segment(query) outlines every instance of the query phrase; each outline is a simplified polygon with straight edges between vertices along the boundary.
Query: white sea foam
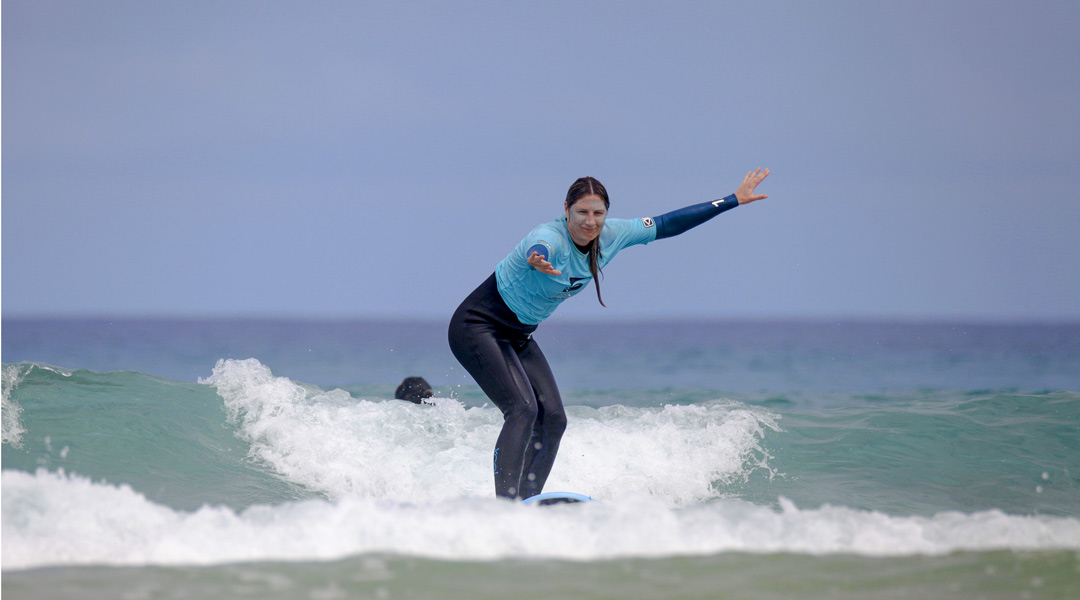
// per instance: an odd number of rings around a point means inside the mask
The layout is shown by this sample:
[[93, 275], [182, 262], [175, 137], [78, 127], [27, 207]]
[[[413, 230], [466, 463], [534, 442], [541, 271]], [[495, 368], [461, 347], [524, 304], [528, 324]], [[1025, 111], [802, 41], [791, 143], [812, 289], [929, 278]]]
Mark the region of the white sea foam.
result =
[[26, 431], [20, 420], [22, 409], [20, 405], [10, 398], [12, 392], [16, 389], [26, 373], [22, 366], [18, 364], [3, 365], [2, 378], [2, 386], [0, 394], [0, 434], [3, 444], [8, 444], [17, 448], [21, 446], [22, 436]]
[[[215, 387], [241, 436], [252, 444], [252, 454], [288, 480], [318, 491], [334, 500], [352, 497], [387, 499], [408, 502], [427, 502], [493, 494], [491, 454], [503, 420], [500, 412], [493, 407], [467, 408], [452, 398], [436, 398], [430, 407], [399, 401], [358, 401], [342, 390], [326, 391], [276, 376], [256, 359], [219, 361], [205, 383]], [[755, 469], [769, 471], [763, 437], [768, 430], [777, 430], [776, 416], [763, 409], [722, 401], [702, 405], [649, 408], [606, 407], [602, 409], [568, 406], [569, 426], [564, 436], [555, 468], [545, 488], [580, 490], [600, 498], [646, 493], [673, 505], [683, 505], [719, 498], [719, 486], [746, 479]]]
[[251, 443], [251, 453], [285, 478], [336, 499], [354, 497], [425, 501], [483, 494], [491, 487], [485, 469], [498, 429], [493, 411], [466, 409], [454, 399], [435, 399], [433, 405], [420, 405], [399, 401], [358, 401], [342, 390], [325, 391], [273, 375], [270, 370], [255, 359], [219, 361], [210, 378], [200, 381], [216, 387], [231, 421], [236, 422], [241, 436]]
[[207, 506], [193, 512], [178, 511], [153, 503], [128, 487], [93, 482], [79, 476], [41, 470], [36, 473], [9, 470], [2, 473], [2, 564], [5, 571], [63, 565], [208, 565], [234, 562], [281, 560], [293, 561], [330, 560], [367, 553], [389, 553], [446, 560], [497, 560], [507, 558], [544, 558], [583, 560], [710, 554], [728, 552], [829, 554], [846, 553], [873, 556], [937, 555], [959, 551], [1080, 549], [1080, 519], [1061, 517], [1009, 515], [996, 510], [967, 514], [948, 512], [929, 517], [901, 516], [830, 506], [802, 510], [782, 498], [780, 511], [735, 500], [722, 500], [680, 509], [649, 496], [575, 506], [533, 507], [491, 498], [467, 498], [410, 505], [359, 497], [251, 507], [238, 513], [228, 508]]

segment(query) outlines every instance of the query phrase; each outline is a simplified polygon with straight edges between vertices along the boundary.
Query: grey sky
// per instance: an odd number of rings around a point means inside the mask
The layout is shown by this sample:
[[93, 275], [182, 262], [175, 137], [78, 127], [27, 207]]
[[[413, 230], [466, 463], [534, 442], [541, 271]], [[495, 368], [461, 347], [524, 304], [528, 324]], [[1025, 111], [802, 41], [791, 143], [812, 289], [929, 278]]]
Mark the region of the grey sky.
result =
[[774, 172], [761, 189], [770, 199], [737, 209], [679, 237], [623, 252], [604, 272], [605, 310], [590, 291], [564, 304], [554, 318], [649, 317], [847, 317], [1080, 319], [1080, 50], [1080, 4], [1072, 2], [551, 2], [39, 2], [3, 0], [2, 314], [71, 314], [448, 317], [457, 304], [534, 225], [558, 217], [567, 186], [580, 175], [596, 175], [612, 193], [612, 217], [648, 216], [727, 195], [750, 167], [767, 166]]

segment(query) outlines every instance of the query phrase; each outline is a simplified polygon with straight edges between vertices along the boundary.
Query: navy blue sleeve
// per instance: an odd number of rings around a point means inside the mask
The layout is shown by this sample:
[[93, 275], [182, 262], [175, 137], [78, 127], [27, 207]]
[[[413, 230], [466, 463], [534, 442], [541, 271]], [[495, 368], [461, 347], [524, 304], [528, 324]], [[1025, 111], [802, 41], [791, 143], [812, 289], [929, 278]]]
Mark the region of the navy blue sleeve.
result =
[[679, 209], [654, 218], [657, 228], [656, 239], [671, 237], [682, 233], [738, 205], [737, 197], [733, 194], [720, 200], [698, 204]]

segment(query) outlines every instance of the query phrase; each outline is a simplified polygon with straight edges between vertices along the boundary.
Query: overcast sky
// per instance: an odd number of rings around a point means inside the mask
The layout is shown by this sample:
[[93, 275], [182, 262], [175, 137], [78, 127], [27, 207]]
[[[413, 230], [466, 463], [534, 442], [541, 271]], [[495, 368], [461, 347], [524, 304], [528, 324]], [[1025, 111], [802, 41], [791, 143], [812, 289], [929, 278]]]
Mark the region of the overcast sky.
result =
[[129, 315], [449, 318], [456, 306], [534, 225], [559, 217], [567, 187], [580, 175], [598, 177], [610, 191], [612, 217], [648, 217], [729, 194], [751, 167], [770, 166], [773, 174], [759, 189], [771, 198], [730, 212], [681, 236], [624, 251], [605, 269], [603, 310], [590, 290], [563, 304], [555, 319], [728, 317], [1080, 319], [1080, 2], [295, 2], [2, 1], [2, 315]]

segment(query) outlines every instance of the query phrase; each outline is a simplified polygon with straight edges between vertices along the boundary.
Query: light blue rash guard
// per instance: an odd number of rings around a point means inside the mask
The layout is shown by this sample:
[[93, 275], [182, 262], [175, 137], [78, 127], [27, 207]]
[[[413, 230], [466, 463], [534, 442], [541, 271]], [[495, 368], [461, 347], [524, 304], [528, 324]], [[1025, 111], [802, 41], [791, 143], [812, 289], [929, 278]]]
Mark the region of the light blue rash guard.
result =
[[[498, 292], [523, 325], [537, 325], [553, 313], [562, 301], [576, 294], [587, 285], [592, 278], [586, 253], [580, 251], [570, 238], [565, 214], [557, 220], [537, 226], [497, 266], [495, 272]], [[601, 269], [623, 248], [678, 235], [711, 219], [739, 205], [736, 194], [721, 199], [685, 207], [653, 218], [627, 219], [606, 218], [600, 237], [600, 255], [599, 265]], [[557, 276], [545, 275], [529, 266], [527, 259], [535, 251], [544, 256], [561, 275]]]
[[[561, 302], [580, 292], [592, 278], [587, 254], [580, 251], [569, 236], [566, 219], [565, 214], [554, 221], [537, 226], [497, 265], [495, 272], [499, 294], [524, 325], [537, 325], [551, 315]], [[626, 219], [606, 218], [600, 237], [600, 254], [599, 267], [603, 268], [619, 251], [632, 245], [645, 244], [656, 239], [657, 230], [653, 219]], [[527, 260], [530, 249], [538, 243], [549, 248], [547, 260], [562, 274], [555, 276], [543, 274], [531, 267]]]

